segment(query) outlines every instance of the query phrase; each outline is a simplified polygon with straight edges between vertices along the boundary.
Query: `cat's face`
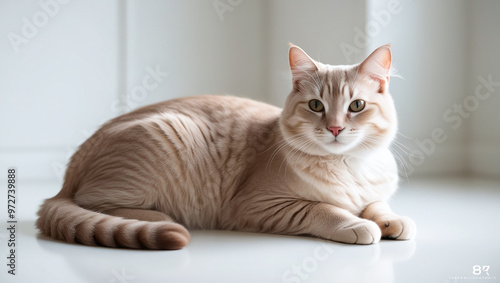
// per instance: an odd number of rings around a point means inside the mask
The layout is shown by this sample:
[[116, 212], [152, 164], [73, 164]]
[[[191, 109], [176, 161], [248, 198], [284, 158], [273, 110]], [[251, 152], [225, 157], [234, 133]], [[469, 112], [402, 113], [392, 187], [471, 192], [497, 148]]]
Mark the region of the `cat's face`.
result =
[[351, 66], [333, 66], [320, 63], [313, 60], [298, 47], [292, 45], [289, 52], [290, 64], [293, 76], [293, 89], [288, 97], [280, 120], [282, 132], [287, 142], [297, 149], [306, 153], [317, 155], [339, 154], [360, 155], [388, 145], [395, 136], [397, 125], [396, 114], [392, 99], [388, 92], [389, 73], [391, 64], [391, 54], [389, 46], [383, 46], [374, 51], [365, 61], [360, 64]]

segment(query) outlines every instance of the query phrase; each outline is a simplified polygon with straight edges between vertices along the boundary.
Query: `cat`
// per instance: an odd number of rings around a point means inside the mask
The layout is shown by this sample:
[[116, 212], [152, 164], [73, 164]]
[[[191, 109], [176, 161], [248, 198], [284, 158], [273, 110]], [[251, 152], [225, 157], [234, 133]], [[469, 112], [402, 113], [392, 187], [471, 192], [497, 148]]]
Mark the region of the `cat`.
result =
[[45, 201], [38, 212], [37, 226], [44, 235], [67, 242], [112, 247], [143, 249], [181, 249], [191, 240], [188, 229], [219, 229], [293, 235], [306, 235], [349, 244], [371, 244], [379, 242], [381, 238], [407, 240], [415, 236], [416, 226], [411, 219], [392, 212], [386, 201], [397, 190], [398, 176], [395, 160], [389, 148], [397, 130], [397, 119], [393, 101], [388, 91], [391, 66], [391, 50], [389, 45], [379, 47], [360, 64], [345, 66], [332, 66], [315, 61], [296, 45], [290, 44], [289, 63], [292, 75], [292, 90], [287, 98], [283, 109], [253, 100], [228, 96], [198, 96], [171, 100], [144, 107], [111, 120], [80, 146], [68, 164], [62, 189], [56, 196]]

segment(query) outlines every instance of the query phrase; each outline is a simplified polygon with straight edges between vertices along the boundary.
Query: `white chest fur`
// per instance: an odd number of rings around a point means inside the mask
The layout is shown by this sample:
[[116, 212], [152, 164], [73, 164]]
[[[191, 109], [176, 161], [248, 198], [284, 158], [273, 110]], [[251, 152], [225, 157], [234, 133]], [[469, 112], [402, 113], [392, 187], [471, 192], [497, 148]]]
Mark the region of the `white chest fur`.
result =
[[301, 197], [316, 201], [326, 202], [345, 209], [355, 214], [360, 213], [366, 205], [372, 202], [380, 200], [386, 200], [394, 193], [397, 188], [398, 177], [396, 164], [392, 155], [388, 149], [383, 149], [363, 158], [359, 158], [347, 156], [336, 156], [313, 158], [302, 158], [291, 160], [293, 171], [302, 182], [297, 182], [288, 185]]

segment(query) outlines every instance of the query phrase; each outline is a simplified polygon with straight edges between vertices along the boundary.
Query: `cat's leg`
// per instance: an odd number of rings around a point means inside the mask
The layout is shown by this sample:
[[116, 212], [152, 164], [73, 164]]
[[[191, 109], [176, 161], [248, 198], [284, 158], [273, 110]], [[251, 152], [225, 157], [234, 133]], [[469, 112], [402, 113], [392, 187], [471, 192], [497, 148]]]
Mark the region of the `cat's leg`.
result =
[[[353, 244], [373, 244], [379, 242], [381, 238], [381, 231], [377, 225], [377, 224], [372, 221], [360, 218], [355, 216], [346, 210], [327, 204], [321, 204], [318, 209], [313, 215], [314, 218], [310, 220], [315, 222], [315, 218], [319, 222], [311, 226], [312, 230], [316, 230], [318, 236], [326, 235], [326, 238], [334, 241]], [[329, 224], [334, 231], [324, 231], [325, 227], [324, 224]]]
[[103, 213], [127, 219], [135, 219], [145, 221], [155, 222], [164, 221], [173, 221], [171, 217], [164, 213], [159, 211], [151, 210], [140, 209], [124, 208], [116, 208], [118, 209], [113, 209], [105, 211]]
[[[381, 230], [375, 222], [357, 217], [348, 211], [344, 209], [325, 203], [300, 200], [274, 200], [268, 203], [262, 202], [253, 205], [245, 204], [239, 206], [238, 212], [244, 215], [239, 219], [240, 223], [235, 228], [241, 230], [248, 230], [279, 234], [296, 235], [310, 235], [339, 242], [354, 244], [371, 244], [379, 242], [381, 237]], [[244, 222], [244, 226], [239, 226]]]
[[387, 203], [383, 201], [378, 201], [368, 205], [359, 217], [371, 220], [375, 222], [380, 228], [382, 232], [382, 238], [402, 240], [406, 240], [411, 239], [415, 235], [416, 231], [416, 226], [413, 220], [408, 217], [404, 216], [400, 216], [396, 214], [392, 211]]

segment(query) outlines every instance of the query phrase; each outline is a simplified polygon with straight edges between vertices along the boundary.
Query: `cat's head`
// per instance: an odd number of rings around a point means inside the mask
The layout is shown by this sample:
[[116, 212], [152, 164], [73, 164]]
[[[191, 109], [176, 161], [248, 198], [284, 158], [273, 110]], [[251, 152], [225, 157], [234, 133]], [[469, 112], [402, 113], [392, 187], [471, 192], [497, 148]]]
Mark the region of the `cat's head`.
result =
[[379, 148], [388, 146], [395, 136], [397, 125], [397, 119], [393, 101], [388, 91], [391, 62], [391, 51], [389, 45], [379, 47], [360, 64], [347, 66], [334, 66], [321, 63], [311, 59], [301, 48], [291, 44], [289, 51], [289, 60], [293, 81], [293, 88], [286, 101], [280, 121], [281, 132], [290, 145], [303, 152], [315, 155], [344, 154], [351, 155], [361, 155]]

